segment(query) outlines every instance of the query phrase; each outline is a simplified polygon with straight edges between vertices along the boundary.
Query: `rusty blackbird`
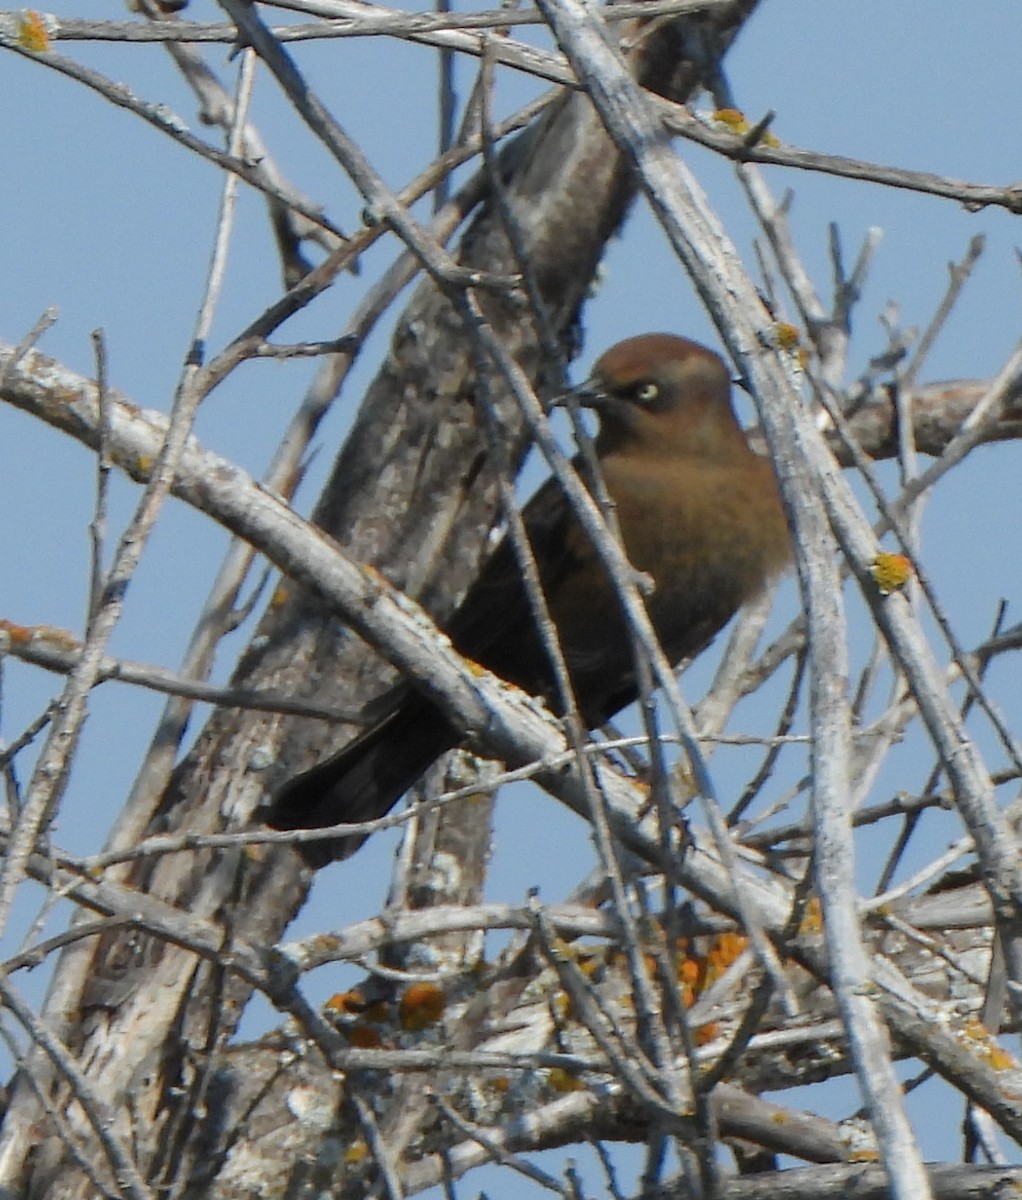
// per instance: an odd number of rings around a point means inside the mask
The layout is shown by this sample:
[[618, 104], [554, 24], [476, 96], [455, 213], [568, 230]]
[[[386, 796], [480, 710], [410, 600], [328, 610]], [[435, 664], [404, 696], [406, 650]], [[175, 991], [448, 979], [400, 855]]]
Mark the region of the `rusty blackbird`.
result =
[[[596, 454], [630, 563], [654, 581], [646, 608], [672, 665], [701, 651], [745, 602], [786, 565], [790, 552], [788, 533], [771, 464], [751, 450], [732, 410], [729, 372], [717, 354], [694, 342], [668, 334], [651, 334], [626, 339], [605, 352], [576, 396], [599, 414]], [[618, 598], [597, 555], [555, 479], [548, 480], [525, 506], [523, 516], [549, 610], [560, 640], [580, 713], [588, 728], [597, 727], [638, 696], [633, 650]], [[441, 753], [460, 744], [464, 735], [425, 697], [406, 684], [393, 690], [376, 722], [339, 752], [289, 781], [274, 799], [266, 819], [276, 829], [312, 829], [384, 816]], [[561, 711], [553, 673], [535, 622], [513, 548], [507, 540], [498, 546], [446, 628], [454, 647], [462, 654]], [[352, 854], [365, 840], [361, 834], [304, 843], [298, 848], [309, 865], [318, 866]]]

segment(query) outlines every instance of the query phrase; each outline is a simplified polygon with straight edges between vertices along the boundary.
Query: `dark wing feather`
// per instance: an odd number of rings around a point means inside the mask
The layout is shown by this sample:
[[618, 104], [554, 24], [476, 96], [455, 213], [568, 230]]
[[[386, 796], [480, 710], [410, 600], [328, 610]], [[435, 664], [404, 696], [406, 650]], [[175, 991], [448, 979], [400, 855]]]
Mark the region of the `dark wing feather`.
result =
[[[517, 555], [510, 539], [505, 537], [486, 564], [446, 629], [458, 652], [520, 687], [553, 702], [556, 690], [550, 665], [540, 638]], [[546, 596], [552, 596], [577, 559], [570, 534], [575, 524], [561, 487], [551, 478], [534, 494], [522, 513], [532, 552], [540, 568], [541, 583]]]

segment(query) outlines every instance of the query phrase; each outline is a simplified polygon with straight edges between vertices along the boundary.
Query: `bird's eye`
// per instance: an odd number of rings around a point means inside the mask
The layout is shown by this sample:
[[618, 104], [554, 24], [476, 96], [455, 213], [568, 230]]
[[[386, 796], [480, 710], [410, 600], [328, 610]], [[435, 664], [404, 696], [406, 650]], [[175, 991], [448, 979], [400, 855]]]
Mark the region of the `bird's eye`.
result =
[[637, 386], [634, 393], [636, 400], [643, 404], [650, 404], [656, 399], [659, 393], [659, 388], [657, 384], [652, 382], [646, 382]]

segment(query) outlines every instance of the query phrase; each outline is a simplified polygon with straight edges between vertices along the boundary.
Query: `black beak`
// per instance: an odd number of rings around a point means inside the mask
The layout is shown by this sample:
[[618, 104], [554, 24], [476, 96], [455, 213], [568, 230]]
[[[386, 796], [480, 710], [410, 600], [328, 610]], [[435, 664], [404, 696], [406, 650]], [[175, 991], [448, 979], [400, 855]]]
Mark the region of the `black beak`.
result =
[[550, 408], [566, 407], [572, 403], [584, 408], [599, 409], [607, 400], [606, 390], [602, 382], [596, 376], [592, 376], [584, 382], [553, 398], [550, 403]]

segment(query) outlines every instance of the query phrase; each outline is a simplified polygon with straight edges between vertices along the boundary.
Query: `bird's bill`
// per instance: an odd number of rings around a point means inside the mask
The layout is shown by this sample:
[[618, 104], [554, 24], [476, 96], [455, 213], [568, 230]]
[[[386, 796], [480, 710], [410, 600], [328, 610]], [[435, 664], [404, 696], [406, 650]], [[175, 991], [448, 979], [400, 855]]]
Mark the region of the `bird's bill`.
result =
[[608, 398], [604, 385], [596, 376], [590, 378], [550, 400], [550, 408], [567, 407], [571, 404], [598, 410], [601, 406], [605, 405]]

